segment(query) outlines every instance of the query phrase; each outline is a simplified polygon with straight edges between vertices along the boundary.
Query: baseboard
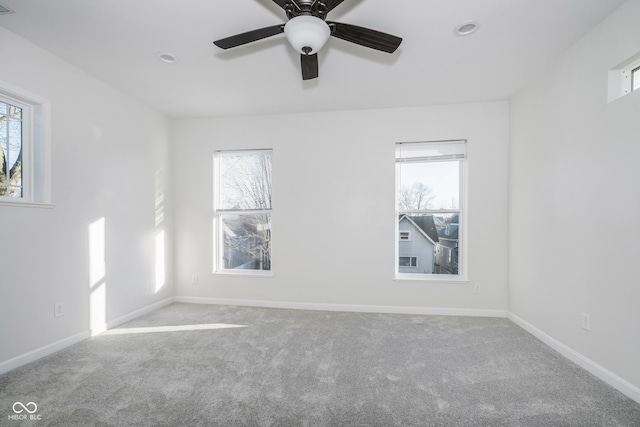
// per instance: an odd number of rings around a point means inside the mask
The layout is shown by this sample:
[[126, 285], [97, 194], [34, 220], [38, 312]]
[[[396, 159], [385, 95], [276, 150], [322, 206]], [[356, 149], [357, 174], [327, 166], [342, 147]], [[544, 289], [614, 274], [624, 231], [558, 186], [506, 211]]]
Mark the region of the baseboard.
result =
[[26, 364], [37, 360], [80, 342], [90, 337], [90, 331], [87, 330], [55, 342], [36, 349], [8, 360], [0, 363], [0, 374], [7, 372]]
[[[4, 373], [69, 347], [91, 337], [91, 331], [87, 330], [74, 335], [44, 346], [0, 363], [0, 374]], [[144, 307], [133, 312], [115, 319], [107, 323], [107, 329], [111, 329], [136, 318], [165, 306], [174, 302], [174, 296], [164, 300]]]
[[172, 303], [175, 302], [175, 297], [171, 297], [153, 304], [149, 305], [130, 313], [107, 322], [107, 330], [114, 328], [135, 319], [136, 318], [149, 313]]
[[511, 312], [507, 312], [507, 318], [530, 333], [538, 339], [565, 357], [586, 370], [619, 391], [640, 404], [640, 388], [634, 385], [610, 371], [578, 352], [557, 340]]
[[454, 316], [489, 317], [506, 318], [507, 315], [505, 310], [470, 309], [456, 308], [419, 307], [413, 306], [389, 306], [367, 305], [308, 303], [264, 300], [253, 300], [195, 297], [178, 296], [174, 298], [174, 302], [204, 304], [246, 306], [289, 309], [311, 310], [320, 311], [354, 312], [375, 313], [400, 314], [435, 315]]

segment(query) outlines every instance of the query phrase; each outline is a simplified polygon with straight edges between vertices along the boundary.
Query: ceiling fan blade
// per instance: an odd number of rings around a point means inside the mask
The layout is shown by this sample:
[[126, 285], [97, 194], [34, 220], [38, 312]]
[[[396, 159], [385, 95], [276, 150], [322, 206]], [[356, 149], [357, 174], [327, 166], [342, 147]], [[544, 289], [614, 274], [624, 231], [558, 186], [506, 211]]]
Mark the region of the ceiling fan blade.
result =
[[326, 3], [325, 4], [328, 12], [332, 10], [343, 2], [345, 0], [328, 0], [324, 2]]
[[402, 41], [402, 38], [374, 30], [349, 24], [326, 21], [332, 28], [332, 36], [360, 45], [389, 53], [393, 53], [398, 47]]
[[317, 54], [309, 55], [301, 54], [301, 62], [302, 76], [303, 80], [308, 80], [313, 79], [318, 77], [318, 58]]
[[289, 0], [272, 0], [279, 6], [283, 9], [285, 9], [285, 6], [289, 3], [291, 3], [291, 1]]
[[242, 45], [279, 34], [284, 31], [284, 24], [280, 24], [274, 26], [266, 27], [250, 31], [214, 41], [215, 45], [223, 49], [227, 49]]
[[273, 0], [274, 2], [284, 10], [287, 11], [291, 10], [294, 6], [297, 10], [301, 9], [299, 5], [293, 0]]

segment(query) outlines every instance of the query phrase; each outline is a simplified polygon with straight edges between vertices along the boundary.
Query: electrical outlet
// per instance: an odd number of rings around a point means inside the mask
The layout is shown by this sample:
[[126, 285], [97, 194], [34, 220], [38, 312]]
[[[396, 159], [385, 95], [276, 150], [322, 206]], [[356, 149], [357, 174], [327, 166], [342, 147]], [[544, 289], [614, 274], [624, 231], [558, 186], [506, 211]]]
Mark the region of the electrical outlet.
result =
[[590, 331], [590, 315], [589, 315], [585, 313], [581, 313], [581, 325], [582, 329], [587, 330], [585, 331]]
[[193, 284], [197, 284], [199, 279], [198, 275], [194, 275], [192, 278], [192, 282]]
[[64, 315], [64, 303], [55, 303], [54, 306], [54, 317], [60, 317]]
[[479, 283], [475, 283], [474, 285], [473, 292], [475, 293], [479, 293], [481, 292], [481, 288]]

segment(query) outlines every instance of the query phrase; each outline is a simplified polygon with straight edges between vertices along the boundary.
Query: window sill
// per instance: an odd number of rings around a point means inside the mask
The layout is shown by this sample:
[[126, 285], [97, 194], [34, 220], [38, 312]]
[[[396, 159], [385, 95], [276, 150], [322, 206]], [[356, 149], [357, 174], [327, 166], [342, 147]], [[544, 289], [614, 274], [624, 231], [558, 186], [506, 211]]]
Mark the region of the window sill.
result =
[[55, 205], [51, 203], [34, 202], [21, 200], [4, 200], [0, 199], [0, 206], [22, 207], [31, 208], [54, 209]]
[[258, 271], [244, 270], [240, 271], [234, 270], [222, 270], [220, 271], [216, 271], [212, 272], [212, 275], [229, 276], [252, 277], [260, 277], [269, 278], [274, 276], [274, 273], [271, 271]]
[[413, 282], [436, 283], [443, 283], [465, 284], [469, 283], [468, 277], [460, 276], [455, 276], [453, 277], [445, 275], [427, 275], [399, 274], [394, 277], [393, 281], [404, 282]]

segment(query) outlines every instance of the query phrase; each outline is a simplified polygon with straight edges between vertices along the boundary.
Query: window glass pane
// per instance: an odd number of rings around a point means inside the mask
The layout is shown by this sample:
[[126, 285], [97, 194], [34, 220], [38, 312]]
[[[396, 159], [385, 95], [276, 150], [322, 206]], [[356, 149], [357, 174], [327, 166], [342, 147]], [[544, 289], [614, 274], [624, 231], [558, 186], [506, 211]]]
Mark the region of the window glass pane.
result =
[[0, 101], [0, 196], [18, 197], [22, 197], [22, 191], [20, 187], [22, 184], [22, 109], [7, 103]]
[[271, 209], [271, 178], [272, 174], [271, 163], [271, 152], [262, 152], [236, 153], [219, 153], [219, 192], [218, 209]]
[[453, 209], [459, 209], [460, 189], [460, 161], [437, 161], [435, 162], [397, 163], [399, 170], [398, 209], [402, 210]]
[[403, 240], [398, 243], [399, 262], [398, 267], [400, 273], [437, 274], [459, 274], [459, 214], [401, 214], [398, 225], [400, 233], [411, 232], [412, 240]]
[[257, 214], [259, 215], [221, 215], [220, 219], [222, 234], [222, 264], [224, 269], [251, 270], [258, 270], [267, 271], [271, 269], [270, 237], [271, 233], [271, 215]]

